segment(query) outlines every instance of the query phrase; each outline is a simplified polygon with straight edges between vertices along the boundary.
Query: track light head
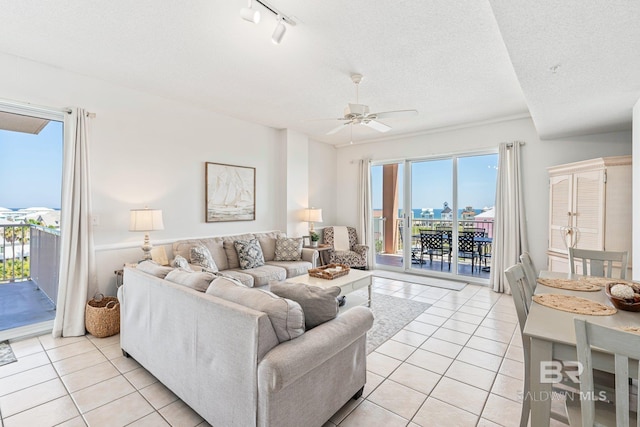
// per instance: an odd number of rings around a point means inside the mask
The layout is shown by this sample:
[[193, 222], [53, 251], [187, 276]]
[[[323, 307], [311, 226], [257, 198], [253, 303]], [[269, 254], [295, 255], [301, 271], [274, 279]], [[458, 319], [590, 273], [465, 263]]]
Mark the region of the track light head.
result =
[[245, 20], [252, 23], [257, 24], [260, 22], [260, 12], [256, 10], [249, 8], [242, 8], [240, 12], [240, 16]]
[[272, 38], [272, 42], [275, 44], [280, 44], [284, 35], [286, 32], [286, 27], [284, 24], [284, 20], [279, 16], [278, 15], [277, 20], [278, 23], [273, 33]]
[[248, 7], [242, 8], [240, 12], [240, 16], [245, 20], [252, 23], [257, 24], [260, 22], [260, 12], [256, 10], [252, 9], [252, 7], [251, 0], [249, 0], [248, 5]]

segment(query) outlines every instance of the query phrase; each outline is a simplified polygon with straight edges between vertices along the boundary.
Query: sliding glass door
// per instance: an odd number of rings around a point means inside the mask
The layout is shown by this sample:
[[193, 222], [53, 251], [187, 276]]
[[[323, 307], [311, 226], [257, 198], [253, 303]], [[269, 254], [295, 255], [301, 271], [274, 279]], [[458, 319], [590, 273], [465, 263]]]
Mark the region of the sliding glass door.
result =
[[404, 248], [404, 174], [405, 166], [404, 162], [396, 162], [374, 165], [371, 168], [372, 202], [372, 214], [375, 251], [374, 263], [382, 268], [401, 271], [405, 270]]
[[493, 214], [498, 157], [497, 153], [472, 153], [468, 154], [424, 159], [410, 159], [400, 162], [372, 165], [373, 224], [375, 247], [375, 268], [398, 270], [438, 276], [460, 275], [488, 280], [493, 232]]
[[410, 268], [420, 270], [427, 269], [432, 271], [451, 272], [451, 247], [450, 242], [453, 223], [453, 208], [451, 204], [453, 200], [453, 185], [452, 180], [454, 163], [451, 158], [439, 159], [410, 162], [410, 185], [411, 207], [408, 212], [410, 231], [412, 238], [410, 251], [411, 255], [411, 261]]

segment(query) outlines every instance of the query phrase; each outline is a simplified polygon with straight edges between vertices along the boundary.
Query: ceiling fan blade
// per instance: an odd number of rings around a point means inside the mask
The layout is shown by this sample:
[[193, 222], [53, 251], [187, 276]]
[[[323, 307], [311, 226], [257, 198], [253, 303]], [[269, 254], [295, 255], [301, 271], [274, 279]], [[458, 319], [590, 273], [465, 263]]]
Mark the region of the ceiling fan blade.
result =
[[336, 121], [346, 121], [351, 120], [343, 117], [342, 117], [338, 117], [340, 118], [324, 118], [308, 119], [304, 120], [305, 122], [320, 121], [327, 121], [331, 120]]
[[399, 110], [374, 113], [369, 114], [369, 116], [374, 116], [378, 119], [396, 118], [403, 117], [409, 117], [418, 115], [418, 111], [413, 109], [408, 110]]
[[336, 133], [343, 129], [346, 125], [350, 124], [350, 122], [346, 122], [348, 123], [344, 123], [326, 133], [326, 135], [331, 135]]
[[385, 124], [378, 121], [372, 120], [366, 120], [368, 121], [364, 121], [361, 123], [379, 132], [386, 132], [392, 129], [391, 128], [391, 127]]

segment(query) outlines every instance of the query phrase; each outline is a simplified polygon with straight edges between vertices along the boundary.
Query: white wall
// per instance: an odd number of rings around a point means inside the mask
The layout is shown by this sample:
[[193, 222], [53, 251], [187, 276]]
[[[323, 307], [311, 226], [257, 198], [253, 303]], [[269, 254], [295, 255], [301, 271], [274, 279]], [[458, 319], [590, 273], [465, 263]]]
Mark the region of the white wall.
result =
[[562, 139], [550, 141], [541, 141], [530, 118], [497, 123], [366, 144], [356, 144], [339, 148], [337, 160], [337, 180], [340, 184], [340, 191], [336, 193], [336, 222], [346, 224], [357, 224], [357, 199], [358, 165], [357, 160], [367, 158], [375, 161], [410, 158], [420, 158], [437, 155], [494, 149], [502, 142], [522, 141], [526, 143], [522, 151], [524, 159], [523, 170], [523, 180], [530, 250], [537, 268], [545, 268], [547, 262], [546, 253], [548, 230], [548, 178], [546, 170], [549, 166], [604, 156], [631, 154], [631, 134], [627, 132], [620, 132]]
[[[147, 206], [163, 210], [165, 230], [151, 233], [152, 243], [168, 242], [182, 238], [232, 234], [249, 231], [287, 230], [286, 139], [278, 130], [225, 116], [200, 108], [11, 56], [0, 54], [0, 98], [56, 108], [80, 106], [98, 115], [90, 123], [91, 176], [94, 214], [100, 216], [100, 226], [94, 227], [99, 291], [113, 294], [115, 281], [113, 271], [126, 262], [133, 262], [140, 258], [143, 234], [128, 232], [129, 209]], [[205, 165], [206, 161], [256, 167], [256, 221], [205, 223], [204, 185]], [[323, 155], [319, 163], [332, 160]]]
[[336, 167], [337, 151], [334, 146], [325, 143], [309, 140], [309, 205], [323, 209], [323, 222], [315, 225], [317, 230], [325, 226], [336, 224], [336, 193], [340, 191], [337, 185], [336, 174]]
[[308, 142], [308, 136], [291, 130], [283, 130], [282, 132], [286, 137], [286, 190], [285, 192], [287, 200], [287, 227], [286, 231], [289, 236], [296, 237], [307, 235], [308, 223], [305, 219], [304, 210], [309, 207], [309, 182], [308, 159], [309, 155]]

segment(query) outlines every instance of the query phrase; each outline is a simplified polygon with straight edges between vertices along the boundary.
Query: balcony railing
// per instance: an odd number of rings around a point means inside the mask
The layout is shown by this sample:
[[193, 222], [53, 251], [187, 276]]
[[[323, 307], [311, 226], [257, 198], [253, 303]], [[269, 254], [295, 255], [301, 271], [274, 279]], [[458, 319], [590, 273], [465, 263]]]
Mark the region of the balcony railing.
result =
[[3, 224], [0, 228], [0, 285], [4, 282], [15, 282], [31, 280], [55, 302], [57, 297], [60, 241], [60, 231], [30, 224]]
[[30, 265], [29, 261], [30, 253], [30, 235], [31, 225], [20, 224], [2, 225], [0, 228], [0, 282], [9, 282], [25, 280], [29, 280], [30, 276]]
[[[412, 236], [418, 235], [421, 230], [434, 230], [452, 228], [453, 220], [433, 219], [424, 219], [420, 218], [412, 220], [411, 231]], [[487, 237], [493, 237], [493, 230], [494, 224], [493, 220], [475, 220], [458, 219], [459, 232], [469, 229], [484, 229], [484, 235]], [[376, 253], [381, 253], [385, 247], [385, 239], [392, 236], [385, 235], [384, 228], [385, 218], [374, 218], [374, 240], [376, 249]], [[398, 254], [403, 252], [403, 247], [404, 219], [398, 218], [396, 221], [396, 228], [395, 241], [393, 246]]]

